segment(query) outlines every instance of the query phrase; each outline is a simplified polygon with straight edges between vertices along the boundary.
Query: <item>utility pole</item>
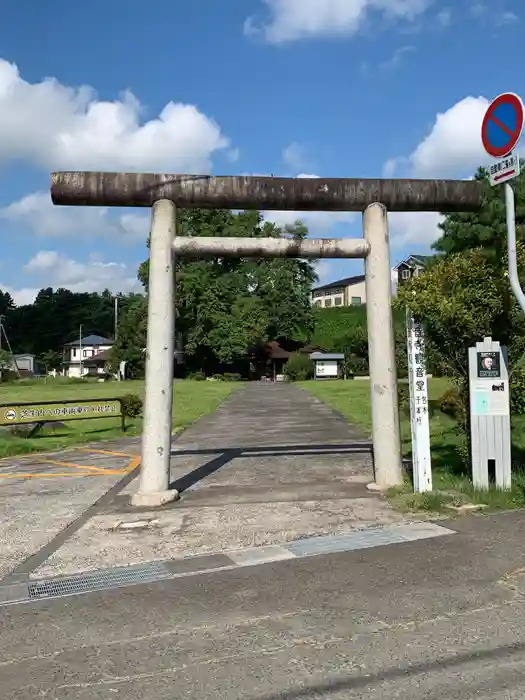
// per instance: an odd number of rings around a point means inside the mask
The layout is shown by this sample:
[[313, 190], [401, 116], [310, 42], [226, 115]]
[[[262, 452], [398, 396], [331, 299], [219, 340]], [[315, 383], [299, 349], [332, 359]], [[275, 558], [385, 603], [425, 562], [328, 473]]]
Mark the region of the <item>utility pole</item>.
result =
[[118, 339], [117, 338], [118, 326], [118, 296], [115, 296], [114, 303], [114, 340]]
[[83, 371], [82, 350], [82, 325], [80, 325], [79, 328], [79, 355], [80, 353], [79, 367], [80, 377], [84, 376], [83, 375]]
[[5, 338], [8, 350], [11, 356], [13, 362], [14, 368], [19, 378], [20, 376], [20, 371], [15, 357], [12, 351], [12, 348], [3, 322], [6, 316], [0, 313], [0, 351], [2, 348], [2, 339]]

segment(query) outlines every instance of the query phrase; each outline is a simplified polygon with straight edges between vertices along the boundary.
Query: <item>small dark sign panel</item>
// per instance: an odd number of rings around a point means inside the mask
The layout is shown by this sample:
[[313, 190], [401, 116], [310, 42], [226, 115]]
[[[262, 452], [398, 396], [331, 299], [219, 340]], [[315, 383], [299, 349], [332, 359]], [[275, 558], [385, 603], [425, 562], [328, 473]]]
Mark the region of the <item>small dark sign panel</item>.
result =
[[477, 374], [479, 378], [500, 378], [500, 353], [492, 351], [477, 352]]

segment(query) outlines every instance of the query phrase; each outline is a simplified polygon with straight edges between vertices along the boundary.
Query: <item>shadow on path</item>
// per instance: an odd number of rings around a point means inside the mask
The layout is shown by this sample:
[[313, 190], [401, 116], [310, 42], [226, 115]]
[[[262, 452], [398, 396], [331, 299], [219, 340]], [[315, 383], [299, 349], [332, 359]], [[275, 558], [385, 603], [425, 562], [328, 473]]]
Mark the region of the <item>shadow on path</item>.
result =
[[201, 449], [197, 450], [172, 450], [172, 456], [195, 456], [216, 455], [214, 458], [183, 476], [171, 482], [169, 488], [174, 489], [181, 493], [190, 488], [200, 481], [216, 472], [235, 459], [242, 457], [247, 458], [285, 456], [333, 455], [338, 454], [352, 453], [371, 454], [373, 462], [373, 446], [371, 442], [363, 441], [340, 444], [313, 444], [248, 447]]

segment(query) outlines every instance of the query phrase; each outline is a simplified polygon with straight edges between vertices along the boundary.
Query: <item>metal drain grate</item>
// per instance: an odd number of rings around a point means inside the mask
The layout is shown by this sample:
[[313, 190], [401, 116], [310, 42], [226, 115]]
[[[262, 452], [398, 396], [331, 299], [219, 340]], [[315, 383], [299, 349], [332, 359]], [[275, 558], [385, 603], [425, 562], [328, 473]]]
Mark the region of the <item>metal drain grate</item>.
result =
[[153, 582], [173, 577], [163, 563], [155, 562], [154, 563], [137, 566], [124, 567], [98, 571], [90, 573], [39, 581], [32, 581], [28, 583], [29, 600], [36, 600], [61, 597], [126, 586]]

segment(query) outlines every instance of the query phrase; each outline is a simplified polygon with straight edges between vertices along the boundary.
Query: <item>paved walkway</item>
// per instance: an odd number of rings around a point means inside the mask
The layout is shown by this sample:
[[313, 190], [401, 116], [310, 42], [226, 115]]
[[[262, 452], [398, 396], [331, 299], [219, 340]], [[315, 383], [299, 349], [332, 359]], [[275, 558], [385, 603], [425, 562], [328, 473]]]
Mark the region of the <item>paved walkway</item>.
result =
[[80, 527], [74, 528], [57, 549], [51, 542], [31, 572], [32, 577], [38, 578], [195, 555], [282, 544], [318, 535], [346, 534], [366, 528], [404, 523], [403, 516], [392, 511], [384, 499], [365, 488], [373, 477], [370, 444], [340, 416], [306, 392], [292, 385], [250, 383], [231, 395], [215, 413], [200, 420], [174, 441], [171, 473], [172, 485], [181, 492], [181, 500], [158, 511], [138, 511], [129, 505], [130, 496], [138, 487], [137, 480], [132, 481], [118, 493], [113, 493], [85, 515]]

